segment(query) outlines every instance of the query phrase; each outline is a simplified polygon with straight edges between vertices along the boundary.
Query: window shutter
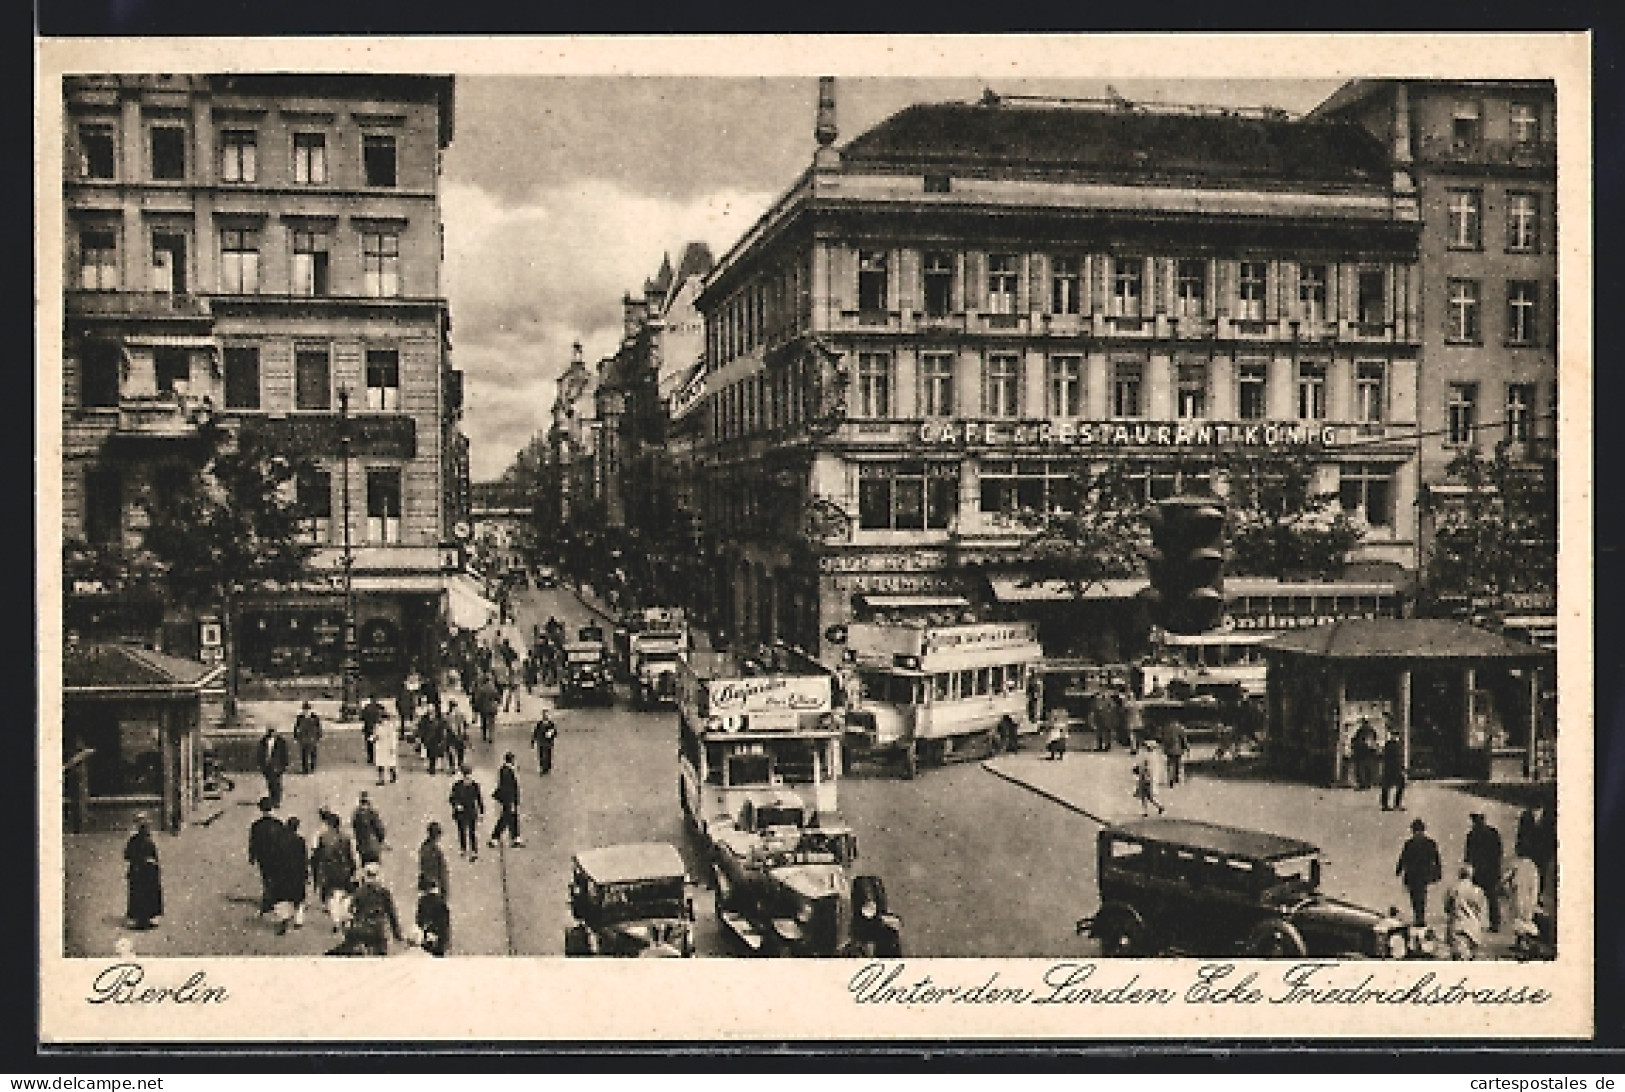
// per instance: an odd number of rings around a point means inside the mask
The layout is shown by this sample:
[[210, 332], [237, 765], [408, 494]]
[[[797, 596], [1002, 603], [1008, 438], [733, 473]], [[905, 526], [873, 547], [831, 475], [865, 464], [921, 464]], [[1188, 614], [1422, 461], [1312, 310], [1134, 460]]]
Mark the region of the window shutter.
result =
[[831, 248], [832, 268], [831, 273], [832, 279], [831, 294], [836, 310], [841, 312], [856, 311], [857, 304], [858, 252], [854, 247], [836, 246]]
[[965, 254], [965, 310], [970, 311], [980, 311], [985, 309], [988, 268], [986, 253], [981, 251], [970, 251]]
[[1335, 276], [1336, 280], [1335, 306], [1337, 319], [1351, 321], [1356, 318], [1355, 303], [1355, 294], [1358, 278], [1356, 270], [1339, 263], [1329, 275]]
[[898, 291], [896, 297], [898, 309], [906, 311], [923, 309], [922, 286], [922, 261], [920, 251], [913, 249], [904, 249], [898, 253]]
[[1281, 277], [1280, 271], [1282, 263], [1273, 260], [1266, 263], [1266, 275], [1264, 309], [1265, 321], [1274, 322], [1280, 318], [1279, 294]]
[[1088, 255], [1088, 278], [1086, 289], [1089, 296], [1087, 314], [1105, 314], [1108, 310], [1109, 290], [1107, 280], [1109, 273], [1110, 259], [1103, 255]]
[[1280, 285], [1280, 314], [1290, 319], [1303, 319], [1303, 314], [1298, 299], [1299, 273], [1300, 265], [1295, 262], [1281, 262], [1277, 264]]
[[1050, 279], [1050, 262], [1048, 256], [1040, 254], [1034, 254], [1027, 257], [1027, 305], [1026, 310], [1032, 313], [1049, 313], [1051, 303], [1049, 290]]
[[900, 249], [892, 249], [887, 252], [887, 310], [898, 311], [902, 306], [902, 287], [905, 282], [903, 277], [902, 260], [904, 251]]

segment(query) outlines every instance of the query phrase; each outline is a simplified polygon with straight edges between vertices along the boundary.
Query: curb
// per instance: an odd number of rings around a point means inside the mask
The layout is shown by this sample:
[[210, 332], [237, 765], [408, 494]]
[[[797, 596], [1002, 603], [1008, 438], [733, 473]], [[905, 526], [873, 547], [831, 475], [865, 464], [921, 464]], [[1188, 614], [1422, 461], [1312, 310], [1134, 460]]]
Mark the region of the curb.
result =
[[1095, 814], [1067, 799], [1045, 789], [1039, 787], [1024, 779], [994, 767], [988, 759], [980, 763], [983, 769], [1007, 782], [1018, 786], [1103, 826], [1109, 827], [1113, 825], [1110, 821]]

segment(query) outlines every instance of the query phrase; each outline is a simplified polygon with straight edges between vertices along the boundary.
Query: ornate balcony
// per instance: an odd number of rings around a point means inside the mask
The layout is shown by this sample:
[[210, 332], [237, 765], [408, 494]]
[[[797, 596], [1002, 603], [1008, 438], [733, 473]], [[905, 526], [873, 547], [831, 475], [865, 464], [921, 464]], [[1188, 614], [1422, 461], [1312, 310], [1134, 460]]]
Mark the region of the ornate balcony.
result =
[[1519, 142], [1507, 139], [1491, 140], [1485, 139], [1465, 141], [1446, 135], [1423, 137], [1419, 143], [1418, 157], [1423, 163], [1556, 170], [1556, 141]]
[[189, 439], [198, 436], [200, 426], [213, 415], [213, 406], [209, 399], [171, 392], [146, 395], [123, 394], [119, 401], [117, 435], [124, 438], [165, 439]]

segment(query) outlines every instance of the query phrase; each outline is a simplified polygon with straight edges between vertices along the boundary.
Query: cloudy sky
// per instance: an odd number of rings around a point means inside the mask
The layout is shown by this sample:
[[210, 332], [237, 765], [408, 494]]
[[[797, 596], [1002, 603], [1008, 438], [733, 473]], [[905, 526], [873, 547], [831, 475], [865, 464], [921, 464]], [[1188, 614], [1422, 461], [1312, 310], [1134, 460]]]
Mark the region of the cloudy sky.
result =
[[[458, 77], [455, 138], [444, 159], [445, 283], [454, 322], [454, 359], [466, 376], [465, 431], [470, 435], [475, 480], [495, 478], [530, 437], [545, 426], [557, 376], [569, 361], [572, 341], [581, 340], [589, 364], [614, 352], [620, 336], [621, 298], [655, 273], [665, 252], [676, 261], [686, 240], [704, 240], [719, 258], [811, 161], [817, 78], [731, 78], [576, 76]], [[841, 144], [913, 102], [976, 100], [988, 86], [1001, 93], [1100, 97], [1107, 86], [1102, 80], [1000, 80], [978, 79], [841, 79], [836, 90]], [[1136, 100], [1280, 107], [1298, 114], [1324, 98], [1340, 81], [1118, 81], [1115, 88]]]

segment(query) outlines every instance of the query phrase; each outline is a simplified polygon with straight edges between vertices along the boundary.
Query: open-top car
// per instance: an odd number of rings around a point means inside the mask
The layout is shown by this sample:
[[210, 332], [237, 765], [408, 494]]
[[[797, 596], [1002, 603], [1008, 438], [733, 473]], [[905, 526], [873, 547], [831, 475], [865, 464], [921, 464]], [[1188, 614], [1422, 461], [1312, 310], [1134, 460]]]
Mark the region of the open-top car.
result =
[[1244, 955], [1263, 958], [1335, 957], [1404, 958], [1408, 954], [1406, 925], [1396, 918], [1320, 893], [1321, 865], [1318, 847], [1307, 842], [1270, 833], [1193, 820], [1156, 818], [1129, 822], [1101, 830], [1097, 842], [1100, 909], [1077, 923], [1077, 931], [1098, 938], [1105, 956], [1147, 956], [1166, 952], [1198, 956]]
[[667, 843], [630, 843], [582, 851], [574, 857], [569, 893], [571, 910], [577, 922], [565, 934], [566, 956], [604, 955], [609, 956], [662, 957], [693, 956], [693, 912], [685, 866], [677, 850]]

